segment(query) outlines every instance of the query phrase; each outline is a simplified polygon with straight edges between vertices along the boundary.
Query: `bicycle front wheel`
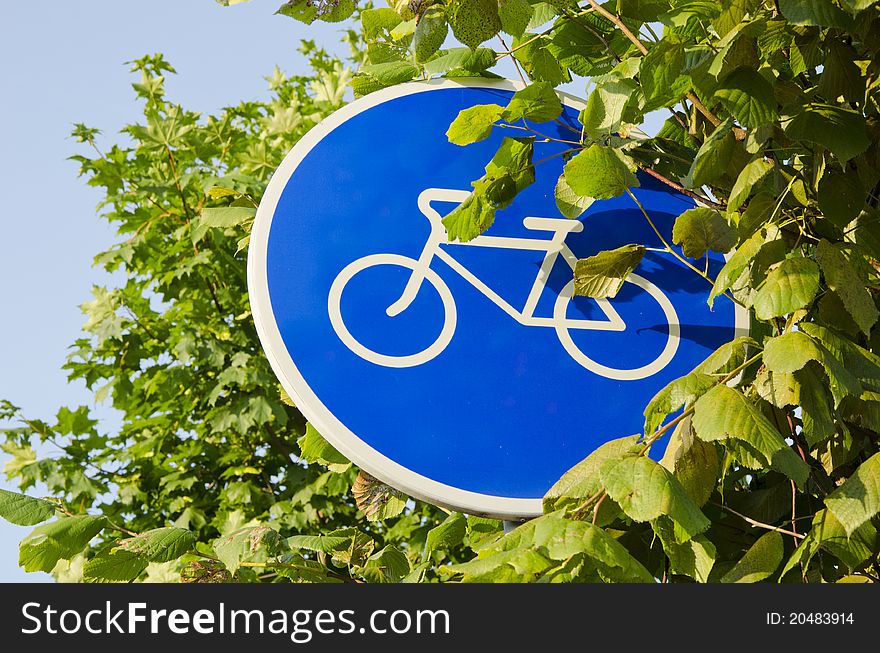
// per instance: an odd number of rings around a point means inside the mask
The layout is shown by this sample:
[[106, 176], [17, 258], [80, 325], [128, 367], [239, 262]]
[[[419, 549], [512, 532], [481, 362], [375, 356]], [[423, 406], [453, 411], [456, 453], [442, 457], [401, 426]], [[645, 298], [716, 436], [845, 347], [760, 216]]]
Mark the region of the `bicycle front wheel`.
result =
[[352, 334], [342, 316], [342, 296], [346, 287], [354, 277], [365, 270], [382, 266], [402, 267], [415, 272], [419, 261], [402, 255], [390, 254], [374, 254], [355, 260], [342, 270], [331, 285], [328, 297], [328, 313], [334, 330], [342, 342], [354, 353], [365, 360], [384, 367], [402, 368], [418, 366], [431, 360], [441, 353], [448, 345], [454, 333], [457, 320], [457, 312], [453, 296], [448, 286], [436, 272], [430, 269], [424, 271], [426, 281], [432, 285], [441, 299], [443, 311], [443, 324], [436, 339], [424, 349], [410, 354], [398, 355], [383, 353], [367, 347]]

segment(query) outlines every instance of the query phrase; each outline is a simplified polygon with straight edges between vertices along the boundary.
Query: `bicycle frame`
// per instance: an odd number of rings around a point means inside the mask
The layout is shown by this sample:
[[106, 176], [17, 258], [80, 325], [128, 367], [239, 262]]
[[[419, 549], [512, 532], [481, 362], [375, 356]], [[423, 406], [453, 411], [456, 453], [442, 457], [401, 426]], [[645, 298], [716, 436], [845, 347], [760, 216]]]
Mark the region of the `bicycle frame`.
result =
[[540, 317], [534, 314], [551, 272], [560, 255], [574, 272], [577, 258], [565, 243], [568, 233], [582, 231], [583, 225], [580, 221], [557, 218], [525, 217], [522, 224], [531, 230], [552, 232], [552, 237], [547, 239], [488, 236], [482, 235], [468, 242], [454, 243], [455, 246], [467, 246], [521, 250], [544, 251], [545, 255], [523, 308], [519, 311], [494, 291], [451, 255], [443, 246], [448, 244], [446, 231], [440, 213], [430, 205], [435, 201], [462, 203], [469, 195], [467, 191], [431, 188], [422, 192], [418, 199], [419, 210], [429, 219], [431, 227], [429, 237], [400, 299], [387, 308], [387, 314], [392, 317], [404, 311], [416, 297], [434, 258], [439, 258], [512, 318], [522, 325], [553, 328], [562, 326], [566, 328], [609, 331], [625, 331], [626, 325], [606, 298], [595, 300], [607, 319], [598, 320]]

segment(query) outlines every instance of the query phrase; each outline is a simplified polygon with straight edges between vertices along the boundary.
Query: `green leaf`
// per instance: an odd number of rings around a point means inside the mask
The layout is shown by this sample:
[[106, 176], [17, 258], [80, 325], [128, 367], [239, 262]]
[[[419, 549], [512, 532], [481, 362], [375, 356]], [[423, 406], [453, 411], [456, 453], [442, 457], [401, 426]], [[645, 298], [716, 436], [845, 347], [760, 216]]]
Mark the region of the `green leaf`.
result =
[[809, 467], [786, 443], [780, 434], [759, 409], [740, 392], [725, 385], [717, 385], [696, 401], [692, 422], [696, 436], [707, 442], [733, 440], [745, 445], [750, 453], [764, 465], [777, 470], [792, 479], [802, 488], [809, 474]]
[[449, 21], [455, 36], [459, 41], [473, 49], [477, 48], [480, 44], [489, 39], [502, 29], [502, 24], [497, 0], [451, 0], [448, 6], [449, 16]]
[[55, 505], [47, 501], [0, 489], [0, 516], [13, 524], [24, 526], [36, 525], [49, 519], [55, 515]]
[[243, 562], [264, 562], [289, 550], [285, 540], [273, 529], [264, 525], [259, 525], [240, 529], [226, 536], [219, 538], [214, 544], [214, 551], [218, 559], [224, 564], [231, 574], [235, 574]]
[[694, 437], [690, 418], [685, 418], [674, 430], [660, 464], [672, 473], [699, 508], [707, 502], [717, 485], [720, 463], [716, 446]]
[[473, 183], [474, 190], [471, 195], [444, 218], [442, 222], [447, 231], [449, 241], [468, 242], [490, 227], [494, 220], [496, 211], [507, 207], [521, 190], [534, 182], [535, 174], [532, 163], [533, 147], [533, 139], [518, 139], [506, 137], [491, 161], [485, 167], [486, 174], [480, 179]]
[[682, 184], [687, 188], [697, 188], [714, 180], [726, 171], [729, 165], [735, 142], [731, 129], [733, 125], [733, 118], [728, 118], [715, 128], [710, 136], [706, 138], [700, 147], [691, 165], [687, 176], [682, 179]]
[[577, 261], [574, 274], [574, 294], [578, 296], [586, 296], [599, 299], [616, 296], [623, 284], [626, 278], [640, 264], [646, 249], [641, 245], [630, 244], [613, 250], [603, 251], [593, 256]]
[[105, 517], [87, 516], [73, 516], [71, 517], [61, 517], [56, 520], [37, 527], [19, 545], [19, 564], [27, 571], [51, 571], [59, 559], [69, 559], [82, 551], [89, 543], [106, 525]]
[[124, 550], [115, 549], [102, 552], [86, 562], [83, 568], [83, 579], [88, 582], [101, 581], [111, 581], [126, 582], [134, 580], [146, 569], [149, 563], [145, 558], [135, 553]]
[[857, 112], [829, 105], [809, 105], [784, 125], [784, 131], [787, 137], [793, 140], [800, 140], [820, 144], [832, 152], [843, 163], [865, 151], [871, 143], [863, 116]]
[[236, 226], [254, 218], [256, 214], [256, 208], [240, 206], [229, 206], [231, 207], [213, 208], [209, 208], [203, 209], [200, 215], [200, 222], [207, 227], [222, 228], [227, 228]]
[[352, 541], [352, 534], [341, 534], [339, 535], [298, 535], [289, 537], [286, 541], [288, 546], [292, 549], [303, 549], [309, 551], [328, 553], [328, 554], [345, 547]]
[[677, 217], [674, 224], [672, 237], [675, 244], [681, 244], [684, 255], [693, 258], [701, 258], [710, 250], [721, 253], [726, 253], [735, 246], [738, 238], [735, 229], [729, 225], [723, 215], [714, 209], [702, 208], [694, 208], [686, 211]]
[[571, 189], [580, 196], [598, 199], [610, 199], [623, 194], [630, 186], [638, 186], [639, 182], [631, 170], [624, 155], [616, 149], [599, 145], [594, 143], [573, 157], [564, 167], [564, 174], [567, 182]]
[[865, 205], [865, 191], [857, 175], [826, 172], [819, 183], [818, 192], [818, 199], [819, 207], [823, 214], [838, 227], [844, 228], [861, 213]]
[[[544, 512], [550, 512], [564, 508], [573, 508], [583, 503], [586, 499], [595, 495], [602, 487], [599, 471], [601, 464], [608, 459], [619, 458], [632, 449], [640, 438], [637, 434], [623, 438], [612, 440], [601, 445], [587, 457], [569, 470], [548, 490], [543, 499]], [[605, 501], [600, 505], [604, 506], [609, 502]]]
[[715, 298], [727, 291], [742, 275], [751, 262], [761, 249], [765, 241], [764, 233], [759, 232], [754, 234], [737, 248], [724, 265], [716, 278], [707, 303], [712, 308]]
[[729, 196], [727, 207], [728, 214], [731, 214], [742, 206], [749, 198], [755, 186], [761, 182], [770, 172], [774, 167], [774, 163], [759, 156], [748, 163], [739, 174]]
[[760, 537], [748, 550], [732, 569], [721, 578], [722, 583], [750, 583], [762, 581], [774, 573], [782, 561], [784, 553], [783, 537], [777, 532], [771, 531]]
[[779, 11], [794, 25], [848, 28], [852, 26], [852, 18], [830, 0], [778, 0]]
[[780, 575], [780, 582], [789, 571], [800, 564], [807, 566], [814, 555], [822, 548], [837, 557], [851, 569], [858, 567], [866, 560], [872, 556], [880, 543], [877, 530], [869, 521], [865, 523], [850, 534], [829, 510], [825, 509], [816, 512], [813, 518], [811, 528], [787, 562]]
[[430, 75], [446, 73], [451, 70], [459, 69], [475, 73], [482, 72], [494, 66], [496, 62], [494, 51], [488, 48], [479, 48], [475, 50], [468, 48], [453, 48], [424, 64], [424, 71]]
[[557, 207], [561, 214], [570, 219], [574, 219], [580, 216], [595, 200], [589, 197], [583, 197], [574, 192], [569, 185], [564, 175], [560, 175], [557, 181], [554, 192]]
[[461, 544], [465, 536], [467, 523], [467, 519], [461, 513], [453, 512], [439, 525], [430, 530], [427, 535], [423, 555], [426, 558], [431, 555], [434, 551], [441, 550], [448, 550]]
[[667, 416], [694, 401], [717, 383], [716, 377], [695, 371], [687, 375], [675, 379], [662, 388], [651, 400], [644, 411], [645, 420], [644, 431], [647, 436], [653, 433], [663, 422]]
[[639, 78], [645, 97], [645, 112], [674, 104], [678, 100], [687, 92], [691, 84], [690, 79], [683, 72], [685, 57], [685, 50], [683, 45], [672, 41], [662, 40], [651, 48], [642, 60], [639, 70]]
[[516, 38], [521, 37], [528, 27], [533, 15], [533, 9], [531, 4], [526, 0], [499, 0], [499, 15], [504, 32]]
[[880, 453], [874, 455], [861, 464], [855, 472], [839, 487], [825, 498], [825, 503], [828, 509], [843, 526], [849, 536], [866, 522], [880, 512]]
[[389, 545], [369, 557], [363, 567], [362, 574], [368, 581], [376, 583], [396, 583], [401, 581], [411, 570], [409, 561], [405, 554], [395, 547]]
[[715, 95], [733, 116], [745, 127], [749, 129], [755, 129], [763, 125], [774, 122], [777, 118], [776, 101], [773, 90], [773, 86], [758, 72], [748, 67], [740, 67], [727, 76], [716, 91]]
[[716, 553], [716, 546], [704, 535], [698, 535], [684, 542], [676, 541], [674, 524], [668, 517], [662, 516], [651, 523], [652, 528], [661, 541], [664, 552], [669, 559], [669, 573], [673, 575], [683, 575], [688, 576], [699, 582], [708, 582], [709, 576], [715, 563]]
[[450, 126], [446, 134], [449, 141], [457, 145], [463, 146], [486, 139], [491, 135], [493, 125], [501, 118], [504, 108], [496, 104], [488, 104], [484, 105], [477, 105], [461, 110]]
[[709, 527], [710, 523], [674, 476], [659, 464], [644, 456], [629, 455], [622, 458], [610, 458], [600, 465], [600, 477], [608, 494], [630, 518], [638, 522], [647, 522], [666, 515], [675, 523], [675, 537], [678, 542], [687, 541]]
[[546, 549], [548, 556], [554, 560], [565, 560], [582, 552], [596, 564], [603, 576], [615, 582], [654, 583], [654, 578], [642, 564], [628, 552], [626, 548], [600, 528], [588, 522], [567, 520], [556, 515], [547, 515], [540, 518], [536, 527], [534, 545]]
[[384, 7], [380, 8], [363, 10], [360, 15], [362, 28], [364, 37], [371, 40], [378, 37], [384, 32], [389, 32], [400, 24], [403, 20], [402, 16], [393, 9], [389, 7]]
[[320, 463], [332, 471], [340, 473], [348, 469], [352, 464], [317, 432], [309, 422], [306, 426], [306, 433], [297, 440], [301, 453], [301, 458], [309, 463]]
[[418, 63], [424, 63], [440, 49], [444, 42], [448, 33], [447, 18], [442, 8], [436, 7], [430, 7], [421, 17], [418, 22], [414, 33], [413, 44], [415, 58]]
[[362, 96], [380, 89], [392, 86], [412, 80], [420, 71], [420, 66], [408, 61], [390, 61], [382, 63], [363, 65], [351, 81], [352, 88], [356, 95]]
[[765, 281], [758, 289], [754, 299], [754, 308], [758, 318], [764, 320], [784, 316], [811, 303], [819, 290], [819, 268], [815, 262], [805, 257], [795, 257], [786, 259], [768, 274]]
[[826, 284], [840, 299], [847, 312], [866, 335], [870, 335], [871, 329], [878, 320], [878, 312], [871, 295], [856, 271], [838, 247], [822, 238], [815, 250], [815, 257], [822, 271]]
[[405, 507], [407, 498], [405, 494], [378, 480], [361, 470], [358, 475], [352, 487], [352, 493], [358, 507], [362, 511], [369, 521], [380, 521], [394, 517], [402, 513]]
[[631, 79], [615, 79], [599, 85], [592, 91], [588, 99], [587, 105], [581, 115], [581, 121], [588, 134], [595, 140], [614, 134], [619, 130], [624, 110], [637, 88], [637, 84]]
[[151, 562], [167, 562], [175, 560], [190, 550], [195, 545], [196, 539], [193, 533], [186, 529], [170, 527], [165, 527], [144, 532], [133, 538], [120, 542], [118, 548], [138, 555]]
[[291, 0], [280, 6], [276, 13], [290, 17], [305, 23], [310, 24], [316, 20], [327, 22], [340, 22], [350, 17], [354, 11], [356, 6], [355, 0]]
[[552, 85], [546, 82], [536, 82], [516, 92], [504, 110], [503, 117], [507, 122], [514, 122], [524, 118], [539, 123], [547, 122], [556, 119], [561, 114], [563, 107]]

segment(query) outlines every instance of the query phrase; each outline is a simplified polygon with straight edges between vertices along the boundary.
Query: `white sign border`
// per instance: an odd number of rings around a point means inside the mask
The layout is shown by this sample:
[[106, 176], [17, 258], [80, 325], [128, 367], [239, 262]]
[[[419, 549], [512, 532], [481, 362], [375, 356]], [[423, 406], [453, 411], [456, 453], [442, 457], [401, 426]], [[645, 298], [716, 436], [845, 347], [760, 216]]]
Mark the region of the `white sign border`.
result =
[[[268, 238], [277, 204], [292, 174], [308, 154], [322, 139], [348, 120], [369, 109], [392, 99], [437, 89], [471, 87], [515, 91], [522, 88], [523, 84], [507, 80], [466, 79], [454, 80], [445, 79], [411, 82], [380, 90], [347, 104], [323, 120], [298, 141], [273, 174], [258, 209], [251, 233], [247, 269], [249, 301], [258, 335], [271, 367], [286, 391], [309, 422], [341, 453], [364, 471], [415, 498], [469, 514], [515, 520], [534, 517], [542, 514], [542, 499], [513, 498], [466, 491], [425, 477], [393, 461], [370, 446], [339, 421], [317, 396], [299, 371], [286, 348], [277, 325], [268, 292], [267, 261]], [[735, 334], [748, 333], [748, 313], [736, 305]], [[579, 111], [585, 107], [583, 101], [565, 93], [558, 93], [564, 104]]]

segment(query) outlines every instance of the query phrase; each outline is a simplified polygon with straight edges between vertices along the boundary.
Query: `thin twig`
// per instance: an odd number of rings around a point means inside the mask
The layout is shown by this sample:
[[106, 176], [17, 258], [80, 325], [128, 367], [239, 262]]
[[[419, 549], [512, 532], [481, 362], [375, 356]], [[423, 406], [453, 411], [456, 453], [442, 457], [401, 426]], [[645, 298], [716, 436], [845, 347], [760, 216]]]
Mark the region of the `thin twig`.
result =
[[694, 192], [669, 179], [647, 166], [640, 166], [640, 168], [653, 177], [677, 191], [697, 201], [707, 205], [717, 210], [721, 210], [725, 209], [724, 205], [717, 203]]
[[793, 531], [786, 530], [780, 527], [773, 526], [753, 519], [733, 509], [713, 501], [712, 504], [739, 517], [753, 526], [773, 531], [792, 536], [796, 539], [804, 539], [806, 536]]

